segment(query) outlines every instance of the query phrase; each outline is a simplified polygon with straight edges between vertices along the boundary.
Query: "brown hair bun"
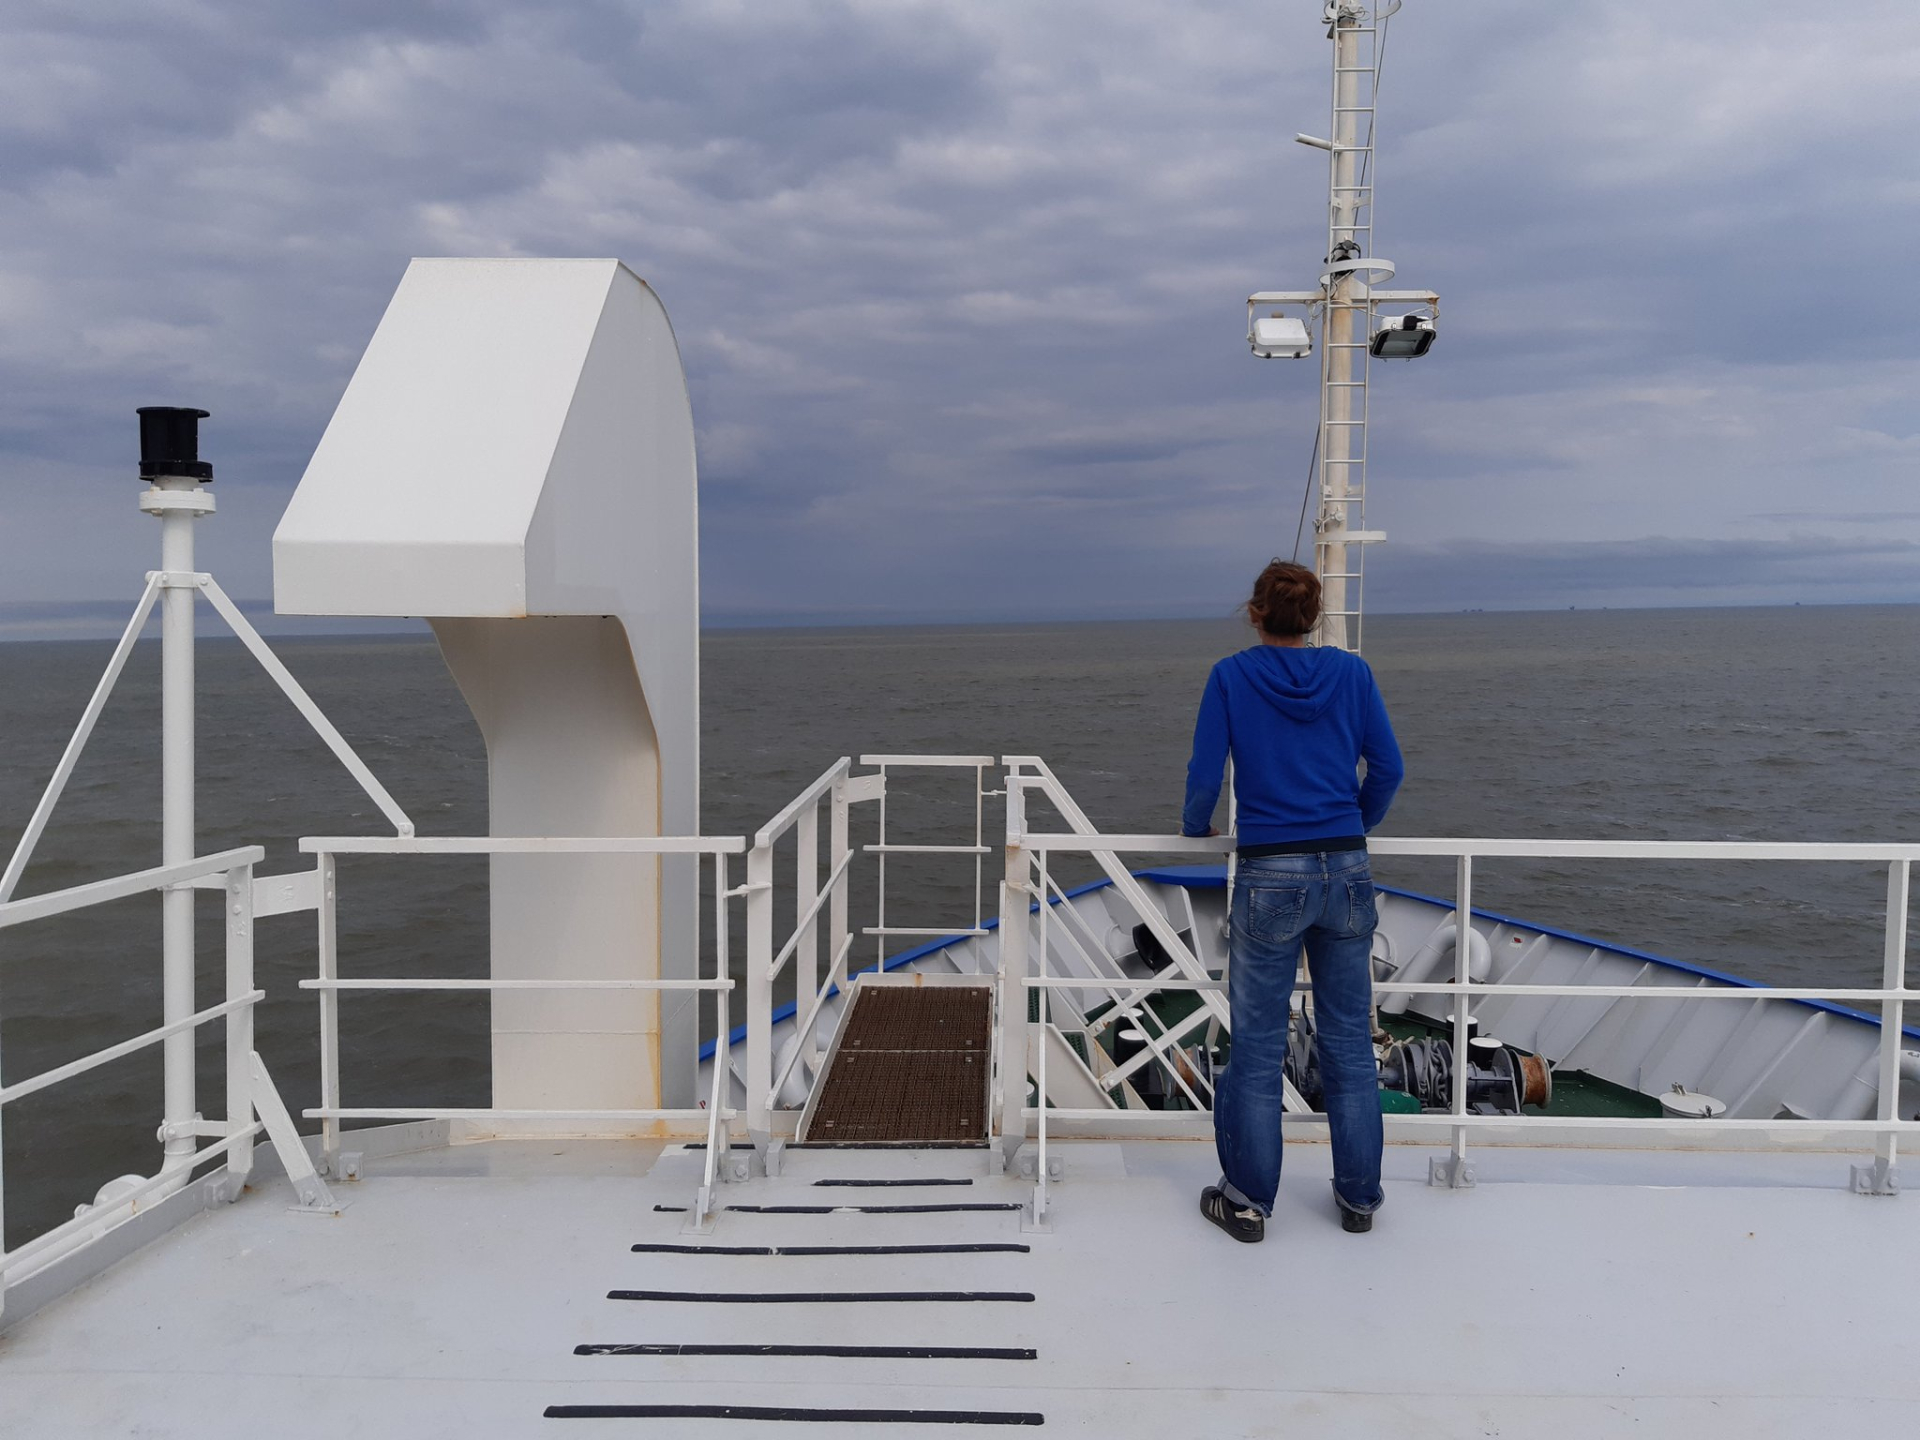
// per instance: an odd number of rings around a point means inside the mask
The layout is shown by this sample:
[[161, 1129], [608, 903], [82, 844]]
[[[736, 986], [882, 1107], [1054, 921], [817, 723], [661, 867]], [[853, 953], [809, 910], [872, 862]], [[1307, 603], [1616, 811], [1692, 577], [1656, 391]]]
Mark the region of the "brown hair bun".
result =
[[1321, 583], [1309, 568], [1276, 558], [1259, 574], [1245, 608], [1249, 622], [1264, 633], [1277, 638], [1302, 636], [1309, 632], [1319, 618], [1321, 605]]

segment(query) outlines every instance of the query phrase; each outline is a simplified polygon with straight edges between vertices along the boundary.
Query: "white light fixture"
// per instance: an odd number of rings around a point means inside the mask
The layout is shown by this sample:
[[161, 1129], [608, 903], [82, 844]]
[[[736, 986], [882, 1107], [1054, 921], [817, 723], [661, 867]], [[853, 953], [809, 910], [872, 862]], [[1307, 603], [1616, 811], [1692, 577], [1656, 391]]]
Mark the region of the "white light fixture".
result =
[[1311, 337], [1303, 320], [1277, 313], [1267, 316], [1252, 318], [1249, 339], [1253, 353], [1260, 358], [1281, 358], [1298, 359], [1308, 357], [1312, 351]]
[[1378, 317], [1378, 323], [1370, 342], [1370, 352], [1375, 358], [1408, 360], [1422, 356], [1430, 350], [1437, 336], [1435, 322], [1431, 317], [1410, 313], [1405, 315]]

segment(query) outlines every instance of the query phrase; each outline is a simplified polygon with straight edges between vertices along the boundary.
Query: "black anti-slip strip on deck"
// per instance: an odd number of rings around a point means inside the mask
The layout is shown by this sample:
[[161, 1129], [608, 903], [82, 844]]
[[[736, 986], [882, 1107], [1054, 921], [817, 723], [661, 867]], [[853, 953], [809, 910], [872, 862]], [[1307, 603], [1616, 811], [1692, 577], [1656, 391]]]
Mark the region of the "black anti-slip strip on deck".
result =
[[902, 1359], [967, 1359], [1027, 1361], [1037, 1360], [1037, 1350], [1029, 1348], [802, 1344], [623, 1344], [606, 1343], [576, 1345], [575, 1356], [669, 1356], [871, 1358]]
[[684, 1418], [811, 1422], [918, 1424], [949, 1424], [1041, 1426], [1045, 1416], [1036, 1412], [802, 1408], [729, 1405], [666, 1405], [551, 1405], [544, 1411], [545, 1418]]
[[613, 1300], [704, 1303], [846, 1303], [913, 1302], [958, 1303], [971, 1302], [1032, 1302], [1035, 1298], [1032, 1293], [991, 1291], [861, 1292], [679, 1292], [673, 1291], [616, 1289], [608, 1292], [607, 1298]]
[[992, 1253], [1030, 1253], [1030, 1245], [1003, 1241], [974, 1243], [874, 1245], [768, 1246], [703, 1246], [666, 1243], [641, 1243], [630, 1246], [633, 1253], [750, 1256], [827, 1256]]
[[879, 1178], [873, 1179], [829, 1178], [810, 1182], [817, 1187], [876, 1188], [885, 1187], [937, 1187], [970, 1186], [975, 1182], [970, 1178]]
[[948, 1203], [885, 1205], [728, 1205], [721, 1208], [733, 1213], [788, 1214], [833, 1214], [838, 1213], [897, 1214], [1018, 1211], [1025, 1208], [1024, 1202], [956, 1202]]

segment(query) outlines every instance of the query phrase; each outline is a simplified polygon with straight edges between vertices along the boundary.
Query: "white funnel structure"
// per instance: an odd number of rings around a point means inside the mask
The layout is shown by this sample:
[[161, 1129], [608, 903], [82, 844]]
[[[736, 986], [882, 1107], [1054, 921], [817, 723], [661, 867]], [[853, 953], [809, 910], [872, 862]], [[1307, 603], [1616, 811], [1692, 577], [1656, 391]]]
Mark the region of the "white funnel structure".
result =
[[[616, 260], [413, 260], [359, 365], [274, 536], [275, 602], [280, 614], [425, 616], [488, 744], [492, 834], [520, 836], [643, 836], [698, 833], [698, 602], [696, 468], [689, 398], [668, 316], [648, 285]], [[491, 859], [492, 972], [495, 978], [690, 978], [695, 976], [697, 875], [694, 857], [501, 855]], [[493, 1008], [493, 1104], [499, 1108], [622, 1109], [690, 1105], [696, 1062], [688, 992], [602, 991], [496, 992]]]

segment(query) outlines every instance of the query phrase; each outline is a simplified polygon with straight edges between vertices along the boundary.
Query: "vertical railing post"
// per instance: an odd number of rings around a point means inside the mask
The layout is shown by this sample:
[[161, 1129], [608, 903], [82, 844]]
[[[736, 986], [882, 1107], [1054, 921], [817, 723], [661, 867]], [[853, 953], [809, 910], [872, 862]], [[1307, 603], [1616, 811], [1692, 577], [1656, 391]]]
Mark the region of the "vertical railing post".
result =
[[887, 892], [886, 872], [887, 868], [887, 766], [883, 763], [878, 767], [879, 789], [877, 800], [876, 899], [875, 939], [876, 943], [875, 974], [885, 972], [887, 916], [886, 912]]
[[[730, 979], [732, 974], [730, 926], [729, 861], [725, 853], [717, 852], [713, 855], [714, 877], [714, 925], [716, 962], [715, 979]], [[716, 992], [716, 1030], [713, 1060], [716, 1071], [723, 1074], [723, 1084], [719, 1092], [722, 1104], [730, 1105], [732, 1090], [732, 1044], [730, 1012], [724, 992]], [[727, 1116], [720, 1137], [722, 1145], [730, 1144], [732, 1136], [732, 1116]], [[724, 1165], [719, 1173], [722, 1180], [726, 1178]]]
[[767, 843], [754, 845], [747, 858], [746, 1080], [746, 1120], [749, 1138], [763, 1155], [770, 1138], [771, 1037], [773, 928], [774, 899], [773, 890], [774, 855], [771, 838]]
[[[1467, 990], [1472, 942], [1473, 865], [1471, 855], [1462, 854], [1457, 860], [1455, 926], [1456, 930], [1453, 1005], [1453, 1074], [1451, 1113], [1462, 1122], [1467, 1114], [1467, 1091], [1470, 1050], [1470, 998]], [[1452, 1125], [1450, 1154], [1430, 1163], [1429, 1183], [1459, 1189], [1473, 1186], [1473, 1171], [1467, 1160], [1467, 1127], [1463, 1122]]]
[[976, 932], [982, 928], [984, 899], [984, 815], [986, 792], [986, 765], [976, 767], [974, 793], [975, 804], [974, 855], [974, 905], [972, 927]]
[[[1048, 1055], [1051, 1047], [1050, 1018], [1051, 991], [1043, 985], [1033, 993], [1037, 1002], [1037, 1021], [1031, 1032], [1037, 1037], [1038, 1057], [1036, 1064], [1036, 1126], [1035, 1183], [1031, 1222], [1036, 1229], [1047, 1227], [1049, 1167], [1047, 1123], [1048, 1094], [1047, 1083]], [[1039, 912], [1037, 959], [1038, 978], [1044, 982], [1048, 975], [1051, 906], [1049, 902], [1050, 855], [1043, 851], [1034, 856], [1038, 867], [1037, 895]]]
[[[227, 871], [224, 903], [226, 942], [225, 965], [226, 1001], [232, 1004], [254, 991], [254, 935], [253, 866], [245, 865]], [[254, 1007], [248, 1003], [229, 1012], [226, 1018], [226, 1066], [225, 1091], [227, 1135], [234, 1136], [249, 1132], [254, 1122], [251, 1058], [254, 1047]], [[253, 1148], [251, 1137], [234, 1141], [226, 1161], [229, 1174], [243, 1183], [251, 1171]], [[239, 1186], [235, 1185], [233, 1198], [238, 1198]]]
[[[317, 854], [317, 973], [322, 982], [338, 979], [337, 915], [336, 910], [336, 858], [329, 852]], [[321, 1108], [330, 1111], [339, 1109], [341, 1101], [339, 1038], [339, 991], [323, 987], [319, 992], [320, 1016], [320, 1076]], [[322, 1119], [322, 1167], [328, 1176], [337, 1178], [340, 1147], [340, 1121], [330, 1113]]]
[[[796, 1026], [805, 1015], [812, 996], [818, 990], [818, 913], [810, 914], [819, 895], [818, 840], [818, 805], [816, 801], [807, 805], [796, 819], [796, 867], [795, 914], [800, 933], [794, 953]], [[796, 1044], [803, 1048], [811, 1045], [810, 1036], [796, 1035]], [[811, 1054], [803, 1058], [810, 1062]]]
[[1025, 1137], [1024, 1107], [1027, 1087], [1028, 1017], [1027, 971], [1029, 854], [1024, 843], [1025, 819], [1023, 780], [1009, 772], [1006, 788], [1006, 839], [999, 913], [999, 1078], [996, 1121], [1001, 1166], [1010, 1162]]
[[[850, 814], [849, 777], [844, 770], [834, 781], [831, 789], [829, 831], [829, 861], [834, 876], [833, 891], [828, 903], [829, 931], [829, 965], [837, 970], [848, 951], [850, 934], [849, 923], [849, 891], [851, 866], [846, 863], [850, 848], [849, 828]], [[818, 1073], [817, 1051], [806, 1056], [810, 1069]], [[813, 1047], [814, 1039], [811, 1035], [801, 1037], [803, 1046]]]
[[[1883, 988], [1890, 991], [1905, 990], [1907, 938], [1911, 863], [1905, 859], [1889, 862], [1884, 944]], [[1890, 997], [1881, 1002], [1878, 1120], [1889, 1123], [1897, 1120], [1905, 1002]], [[1897, 1135], [1891, 1128], [1877, 1134], [1872, 1166], [1853, 1168], [1853, 1188], [1864, 1193], [1890, 1195], [1897, 1192]]]

